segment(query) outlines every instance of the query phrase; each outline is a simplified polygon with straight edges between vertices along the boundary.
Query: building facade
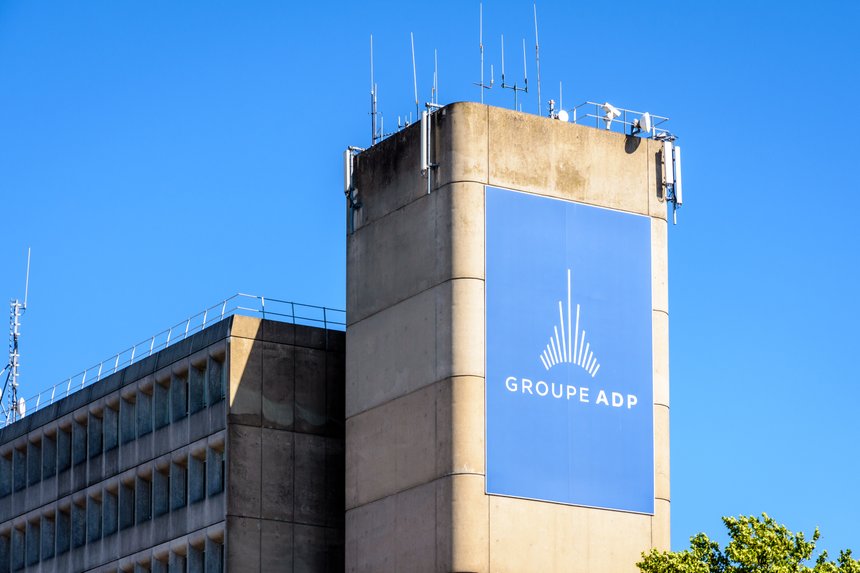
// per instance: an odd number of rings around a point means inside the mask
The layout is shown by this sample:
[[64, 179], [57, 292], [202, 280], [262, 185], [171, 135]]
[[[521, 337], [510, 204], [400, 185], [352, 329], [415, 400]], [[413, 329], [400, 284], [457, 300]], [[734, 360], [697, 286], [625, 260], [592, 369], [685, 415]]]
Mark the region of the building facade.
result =
[[[667, 251], [667, 219], [661, 142], [473, 103], [455, 103], [433, 112], [428, 120], [397, 133], [353, 157], [353, 186], [360, 208], [354, 211], [347, 258], [346, 468], [346, 566], [348, 571], [634, 572], [643, 550], [669, 548], [669, 423]], [[523, 352], [527, 357], [501, 376], [490, 369]], [[623, 243], [599, 220], [615, 221], [632, 238]], [[529, 272], [503, 276], [499, 269], [514, 259]], [[571, 327], [580, 297], [587, 334]], [[523, 288], [556, 294], [545, 301], [520, 295]], [[585, 356], [573, 358], [568, 341], [585, 340]], [[627, 295], [609, 296], [629, 283], [636, 282], [633, 305]], [[522, 336], [538, 327], [549, 336], [537, 340]], [[621, 314], [622, 307], [636, 314], [635, 326]], [[622, 408], [620, 387], [635, 382], [637, 389], [624, 391]], [[546, 237], [527, 253], [521, 246]], [[513, 297], [524, 302], [501, 312]], [[542, 261], [557, 256], [558, 265], [547, 267]], [[636, 495], [624, 500], [625, 489], [636, 489]], [[598, 371], [593, 353], [602, 358]], [[625, 347], [612, 354], [623, 338]]]
[[343, 569], [343, 371], [344, 333], [235, 315], [91, 385], [0, 430], [0, 571], [103, 572], [339, 571]]

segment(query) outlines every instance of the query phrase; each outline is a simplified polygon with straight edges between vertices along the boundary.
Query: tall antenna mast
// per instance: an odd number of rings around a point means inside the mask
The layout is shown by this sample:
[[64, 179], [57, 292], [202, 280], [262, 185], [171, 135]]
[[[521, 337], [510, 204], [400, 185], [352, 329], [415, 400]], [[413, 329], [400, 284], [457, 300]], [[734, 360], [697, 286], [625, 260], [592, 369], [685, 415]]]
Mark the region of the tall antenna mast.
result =
[[414, 34], [410, 31], [412, 54], [413, 77], [414, 87], [414, 94], [416, 109], [416, 113], [419, 118], [421, 114], [419, 103], [417, 83], [417, 72], [415, 60], [414, 39]]
[[539, 115], [542, 115], [541, 83], [539, 51], [538, 23], [537, 19], [536, 2], [533, 3], [534, 13], [535, 33], [536, 45], [535, 43], [536, 53], [537, 81], [537, 91], [539, 106]]
[[[0, 399], [0, 407], [6, 418], [7, 425], [24, 416], [26, 412], [24, 398], [18, 398], [19, 376], [19, 353], [20, 319], [26, 310], [28, 294], [30, 261], [31, 252], [28, 247], [28, 255], [25, 285], [25, 295], [23, 303], [17, 299], [10, 300], [10, 325], [9, 348], [9, 362], [0, 374], [7, 373]], [[3, 400], [8, 394], [8, 400]]]
[[370, 38], [370, 83], [372, 130], [372, 145], [376, 143], [378, 138], [377, 117], [377, 91], [374, 79], [373, 45], [373, 37], [371, 33]]
[[433, 85], [431, 95], [431, 102], [438, 105], [438, 53], [437, 49], [434, 49], [434, 64]]
[[492, 72], [491, 75], [491, 81], [489, 85], [484, 85], [484, 53], [482, 37], [483, 24], [482, 23], [482, 3], [479, 3], [479, 38], [480, 60], [481, 69], [480, 76], [480, 83], [475, 84], [481, 89], [481, 103], [484, 104], [484, 89], [491, 89], [493, 85]]

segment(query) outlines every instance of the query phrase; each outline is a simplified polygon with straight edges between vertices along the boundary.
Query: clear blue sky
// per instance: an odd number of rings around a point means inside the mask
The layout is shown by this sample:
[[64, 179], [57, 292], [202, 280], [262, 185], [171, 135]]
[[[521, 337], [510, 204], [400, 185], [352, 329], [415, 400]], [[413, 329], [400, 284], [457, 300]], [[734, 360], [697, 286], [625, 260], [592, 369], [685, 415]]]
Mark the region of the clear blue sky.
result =
[[[478, 3], [440, 0], [426, 5], [393, 2], [303, 3], [236, 1], [33, 2], [0, 0], [0, 210], [4, 240], [0, 244], [0, 297], [21, 296], [27, 245], [34, 247], [29, 307], [22, 332], [22, 378], [27, 396], [237, 291], [343, 308], [345, 302], [344, 212], [340, 152], [348, 145], [368, 145], [368, 35], [374, 32], [377, 79], [387, 129], [413, 108], [409, 32], [415, 31], [420, 97], [428, 100], [434, 48], [438, 48], [441, 103], [478, 99]], [[543, 1], [539, 5], [543, 99], [555, 98], [563, 80], [565, 108], [588, 99], [669, 116], [685, 152], [685, 205], [670, 235], [673, 547], [700, 530], [721, 534], [720, 515], [767, 512], [794, 529], [822, 528], [826, 548], [860, 547], [858, 332], [860, 320], [857, 149], [860, 4], [845, 2], [613, 2], [607, 5]], [[499, 69], [499, 34], [506, 34], [508, 74], [520, 71], [520, 38], [527, 38], [530, 81], [534, 84], [532, 4], [489, 0], [484, 4], [485, 58]], [[488, 91], [487, 104], [512, 106], [511, 92]], [[525, 103], [526, 112], [538, 109], [533, 89]]]

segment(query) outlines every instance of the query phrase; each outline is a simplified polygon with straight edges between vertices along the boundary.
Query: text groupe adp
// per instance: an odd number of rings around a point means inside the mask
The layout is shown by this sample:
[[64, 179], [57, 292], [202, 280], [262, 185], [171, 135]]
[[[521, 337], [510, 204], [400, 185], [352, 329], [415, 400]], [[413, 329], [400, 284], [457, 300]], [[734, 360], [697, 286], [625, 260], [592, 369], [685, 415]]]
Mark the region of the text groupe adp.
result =
[[581, 402], [618, 408], [625, 407], [629, 410], [638, 404], [638, 397], [633, 394], [624, 394], [613, 391], [608, 392], [602, 389], [597, 392], [596, 396], [591, 394], [591, 390], [587, 387], [548, 382], [541, 380], [534, 382], [530, 379], [508, 376], [505, 380], [505, 387], [509, 392], [542, 397], [549, 397], [568, 400], [577, 399]]

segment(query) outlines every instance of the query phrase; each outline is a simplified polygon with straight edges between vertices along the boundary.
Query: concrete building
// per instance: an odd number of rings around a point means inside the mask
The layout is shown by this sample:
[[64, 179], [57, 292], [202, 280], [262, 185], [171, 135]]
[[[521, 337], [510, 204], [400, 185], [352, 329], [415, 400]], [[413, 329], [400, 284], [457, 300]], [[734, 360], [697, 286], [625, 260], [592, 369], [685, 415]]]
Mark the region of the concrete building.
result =
[[[346, 567], [348, 571], [536, 571], [633, 572], [642, 551], [669, 548], [669, 409], [667, 258], [667, 206], [663, 195], [661, 145], [656, 141], [472, 103], [455, 103], [431, 114], [430, 162], [434, 164], [430, 188], [421, 172], [420, 126], [416, 124], [355, 156], [353, 182], [361, 207], [354, 213], [354, 233], [348, 237], [347, 280], [346, 449]], [[654, 351], [648, 358], [648, 417], [653, 424], [653, 459], [645, 479], [654, 481], [646, 512], [620, 511], [488, 494], [487, 451], [489, 389], [503, 382], [487, 378], [486, 278], [489, 251], [487, 194], [490, 187], [512, 190], [530, 197], [549, 197], [635, 215], [645, 223], [649, 261], [644, 262], [651, 291], [644, 310], [651, 326], [641, 343]], [[534, 221], [534, 232], [540, 232], [541, 221]]]
[[0, 571], [103, 572], [339, 571], [343, 569], [343, 391], [344, 333], [234, 315], [91, 385], [0, 430]]
[[[353, 182], [360, 203], [347, 228], [347, 333], [237, 316], [229, 318], [0, 430], [0, 571], [161, 571], [562, 572], [633, 572], [642, 551], [670, 546], [667, 216], [660, 142], [472, 103], [456, 103], [430, 115], [430, 180], [422, 170], [421, 124], [412, 125], [352, 158]], [[558, 269], [525, 273], [514, 281], [500, 278], [510, 262], [553, 255], [561, 253]], [[499, 357], [522, 352], [529, 356], [515, 376], [499, 375]], [[551, 304], [518, 294], [511, 282], [541, 286]], [[544, 350], [518, 333], [546, 327], [551, 339]], [[543, 254], [530, 252], [534, 236], [563, 239], [540, 244]], [[606, 220], [589, 227], [597, 238], [584, 245], [580, 226]], [[558, 437], [558, 454], [532, 436]], [[500, 205], [524, 221], [498, 216]], [[579, 251], [597, 251], [591, 266]], [[509, 312], [515, 294], [527, 303]], [[564, 470], [542, 464], [557, 459]], [[546, 230], [560, 224], [561, 236]]]

